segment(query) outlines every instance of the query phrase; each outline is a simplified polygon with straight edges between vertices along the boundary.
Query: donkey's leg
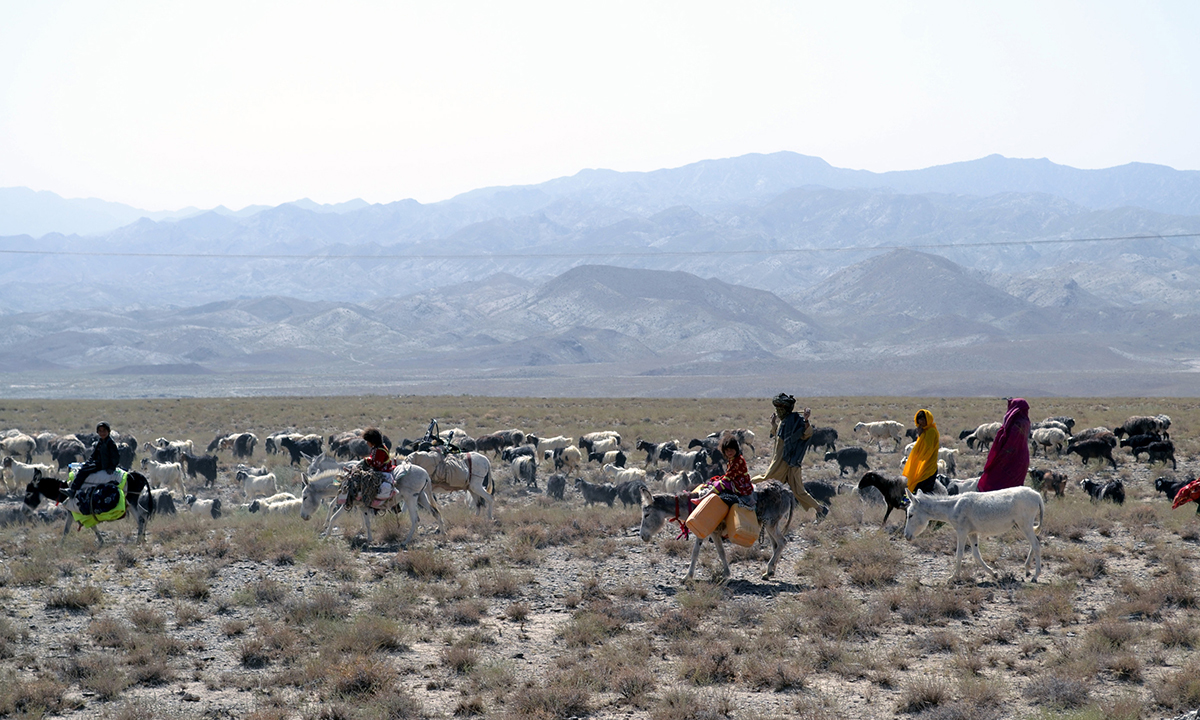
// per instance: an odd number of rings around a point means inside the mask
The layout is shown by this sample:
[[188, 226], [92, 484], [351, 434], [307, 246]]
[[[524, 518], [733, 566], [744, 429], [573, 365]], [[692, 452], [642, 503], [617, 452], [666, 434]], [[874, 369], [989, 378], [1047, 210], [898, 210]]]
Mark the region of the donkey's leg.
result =
[[473, 496], [476, 501], [476, 515], [479, 515], [480, 501], [486, 508], [489, 520], [494, 520], [493, 513], [493, 496], [486, 490], [484, 478], [478, 478], [472, 474], [469, 485], [469, 496]]
[[103, 537], [99, 529], [98, 525], [92, 528], [95, 534], [97, 542], [97, 547], [103, 547], [104, 543]]
[[68, 515], [64, 528], [63, 534], [60, 540], [60, 545], [64, 544], [66, 539], [69, 534], [72, 522], [72, 517]]
[[958, 529], [957, 536], [957, 546], [955, 558], [955, 566], [954, 571], [948, 581], [948, 584], [953, 582], [960, 575], [963, 556], [968, 534], [965, 529]]
[[767, 580], [774, 576], [776, 569], [777, 562], [781, 556], [787, 541], [785, 535], [776, 524], [772, 524], [765, 526], [766, 534], [770, 539], [772, 544], [772, 554], [767, 565], [766, 570], [762, 576], [762, 580]]
[[728, 560], [726, 555], [721, 537], [715, 534], [712, 537], [719, 558], [723, 566], [723, 578], [728, 580], [731, 575], [731, 572]]
[[445, 530], [444, 521], [442, 517], [430, 484], [427, 484], [421, 491], [417, 498], [419, 507], [424, 507], [430, 511], [438, 522], [438, 534], [443, 534]]
[[977, 533], [970, 533], [969, 538], [971, 542], [974, 556], [978, 563], [994, 577], [998, 577], [998, 573], [982, 559], [978, 544], [979, 544], [979, 537]]
[[402, 548], [407, 547], [412, 540], [418, 527], [418, 513], [419, 493], [414, 495], [405, 502], [410, 521], [410, 529], [408, 535], [401, 544]]
[[1030, 520], [1022, 529], [1026, 537], [1030, 543], [1030, 550], [1025, 563], [1026, 575], [1029, 578], [1031, 561], [1036, 560], [1036, 566], [1032, 575], [1031, 581], [1036, 583], [1039, 576], [1042, 564], [1042, 555], [1040, 545], [1040, 541]]
[[696, 537], [693, 544], [693, 549], [689, 569], [684, 579], [685, 582], [693, 579], [695, 569], [703, 540], [698, 537]]
[[365, 504], [362, 508], [362, 517], [366, 533], [366, 542], [368, 546], [373, 544], [373, 540], [370, 522], [370, 511]]
[[333, 526], [333, 522], [343, 511], [345, 507], [344, 505], [340, 505], [332, 506], [324, 528], [319, 537], [327, 537], [331, 531]]

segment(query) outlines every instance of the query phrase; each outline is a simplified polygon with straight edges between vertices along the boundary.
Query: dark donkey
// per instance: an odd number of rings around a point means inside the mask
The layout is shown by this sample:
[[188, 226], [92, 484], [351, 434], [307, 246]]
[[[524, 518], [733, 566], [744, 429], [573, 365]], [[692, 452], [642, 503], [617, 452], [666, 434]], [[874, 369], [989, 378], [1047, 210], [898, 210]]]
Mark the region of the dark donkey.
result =
[[[766, 580], [774, 575], [777, 563], [787, 542], [786, 533], [790, 526], [795, 499], [791, 489], [776, 481], [767, 481], [756, 486], [756, 516], [766, 536], [771, 541], [773, 549], [762, 579]], [[692, 509], [690, 493], [653, 495], [644, 486], [641, 491], [642, 507], [642, 520], [640, 528], [640, 538], [648, 543], [666, 521], [679, 522], [682, 527]], [[722, 524], [709, 537], [714, 543], [723, 566], [725, 579], [731, 575], [721, 536]], [[684, 581], [692, 580], [703, 540], [697, 537], [694, 541], [690, 565]]]
[[[138, 523], [137, 541], [144, 541], [146, 525], [155, 512], [155, 501], [150, 491], [148, 479], [139, 472], [130, 471], [127, 476], [125, 492], [126, 506], [126, 515], [132, 512]], [[36, 509], [44, 497], [53, 502], [60, 503], [67, 511], [78, 511], [78, 504], [74, 498], [68, 498], [65, 490], [69, 484], [55, 478], [42, 477], [40, 472], [36, 472], [32, 481], [27, 485], [24, 500], [25, 505], [32, 510]], [[64, 542], [75, 519], [69, 515], [64, 528], [63, 538]], [[98, 546], [103, 546], [103, 538], [97, 525], [92, 527], [96, 535]]]

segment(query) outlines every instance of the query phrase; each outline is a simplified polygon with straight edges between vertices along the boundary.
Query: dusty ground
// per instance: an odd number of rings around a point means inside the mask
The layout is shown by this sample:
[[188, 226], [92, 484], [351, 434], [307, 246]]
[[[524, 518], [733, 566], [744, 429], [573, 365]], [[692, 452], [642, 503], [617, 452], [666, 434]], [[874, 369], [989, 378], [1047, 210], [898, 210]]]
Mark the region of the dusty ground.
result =
[[[193, 515], [157, 518], [146, 545], [134, 545], [129, 521], [105, 528], [109, 543], [98, 551], [90, 534], [73, 532], [60, 548], [61, 524], [1, 528], [0, 716], [129, 717], [556, 717], [631, 718], [788, 717], [817, 718], [1159, 718], [1200, 707], [1200, 665], [1192, 658], [1200, 633], [1194, 626], [1200, 526], [1191, 508], [1172, 511], [1151, 484], [1164, 470], [1133, 462], [1122, 450], [1117, 473], [1088, 468], [1091, 477], [1123, 477], [1129, 496], [1124, 506], [1094, 505], [1073, 485], [1065, 498], [1049, 500], [1042, 535], [1046, 565], [1036, 586], [1019, 580], [1026, 549], [1015, 534], [983, 543], [984, 556], [1004, 573], [997, 583], [967, 560], [968, 580], [947, 586], [955, 541], [947, 527], [908, 543], [894, 535], [903, 518], [878, 531], [882, 509], [841, 494], [826, 521], [799, 515], [775, 580], [758, 580], [767, 555], [757, 550], [733, 551], [733, 580], [715, 584], [716, 554], [705, 545], [697, 584], [680, 585], [690, 547], [665, 529], [648, 545], [636, 537], [637, 508], [586, 507], [571, 489], [564, 504], [515, 488], [501, 470], [495, 524], [473, 516], [456, 496], [444, 496], [449, 532], [438, 536], [423, 516], [421, 534], [407, 551], [397, 545], [408, 521], [377, 518], [376, 544], [364, 548], [357, 520], [347, 521], [329, 541], [317, 541], [315, 523], [247, 514], [228, 485], [201, 494], [219, 494], [230, 511], [218, 521]], [[1190, 408], [1176, 407], [1181, 466], [1167, 475], [1182, 476], [1199, 465], [1188, 437]], [[838, 427], [872, 411], [847, 402], [838, 411]], [[1086, 475], [1073, 457], [1047, 461], [1079, 479]], [[872, 451], [873, 463], [894, 471], [898, 456]], [[811, 478], [833, 479], [837, 473], [810, 459]], [[959, 475], [978, 469], [982, 456], [966, 456]]]

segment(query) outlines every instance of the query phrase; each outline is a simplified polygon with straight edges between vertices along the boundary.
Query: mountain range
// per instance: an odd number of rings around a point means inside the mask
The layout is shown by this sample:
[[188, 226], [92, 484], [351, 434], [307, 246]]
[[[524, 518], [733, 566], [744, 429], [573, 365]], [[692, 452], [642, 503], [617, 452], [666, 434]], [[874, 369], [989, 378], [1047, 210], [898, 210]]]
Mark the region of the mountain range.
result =
[[[751, 379], [796, 372], [824, 374], [861, 391], [861, 373], [905, 376], [913, 365], [934, 368], [964, 393], [991, 391], [972, 379], [980, 368], [996, 378], [1016, 366], [1044, 373], [1090, 373], [1091, 380], [1057, 377], [1044, 391], [1075, 382], [1081, 393], [1115, 372], [1143, 390], [1173, 393], [1190, 382], [1200, 310], [1200, 173], [1141, 164], [1083, 171], [1043, 161], [995, 157], [923, 170], [880, 174], [834, 168], [818, 158], [778, 153], [709, 161], [644, 174], [593, 170], [531, 186], [478, 189], [443, 202], [319, 205], [306, 199], [273, 207], [181, 212], [171, 217], [145, 217], [105, 232], [0, 236], [0, 373], [107, 374], [108, 379], [152, 375], [219, 383], [236, 374], [309, 372], [344, 378], [348, 367], [366, 374], [417, 373], [442, 392], [446, 378], [469, 383], [559, 377], [565, 394], [577, 393], [573, 376], [641, 378], [638, 392], [695, 392], [695, 378], [721, 376], [720, 386], [746, 392]], [[692, 378], [681, 385], [655, 385], [667, 378]]]

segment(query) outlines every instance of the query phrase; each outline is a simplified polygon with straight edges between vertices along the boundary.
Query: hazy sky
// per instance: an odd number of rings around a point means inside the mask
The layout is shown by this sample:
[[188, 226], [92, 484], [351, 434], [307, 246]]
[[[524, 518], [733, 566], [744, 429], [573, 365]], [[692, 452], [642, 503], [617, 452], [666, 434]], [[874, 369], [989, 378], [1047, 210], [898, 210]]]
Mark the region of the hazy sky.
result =
[[0, 4], [0, 186], [25, 186], [73, 197], [99, 197], [153, 210], [284, 202], [306, 196], [320, 202], [438, 200], [479, 186], [533, 183], [592, 167], [646, 171], [711, 158], [784, 150], [819, 156], [835, 165], [879, 171], [923, 167], [999, 153], [1095, 169], [1138, 160], [1200, 170], [1200, 2], [799, 2], [791, 3], [519, 2], [182, 2], [2, 0]]

